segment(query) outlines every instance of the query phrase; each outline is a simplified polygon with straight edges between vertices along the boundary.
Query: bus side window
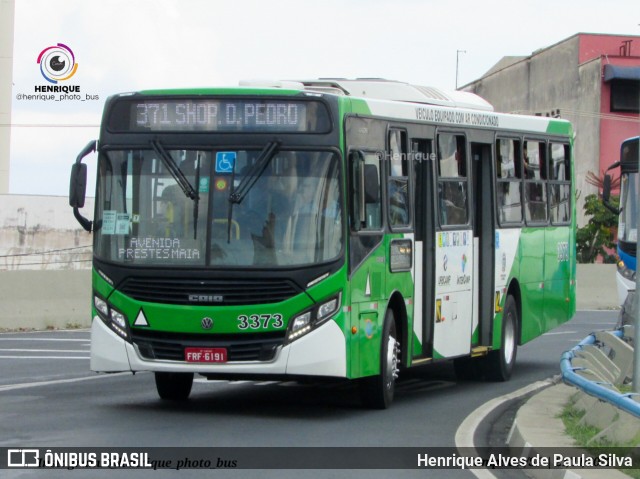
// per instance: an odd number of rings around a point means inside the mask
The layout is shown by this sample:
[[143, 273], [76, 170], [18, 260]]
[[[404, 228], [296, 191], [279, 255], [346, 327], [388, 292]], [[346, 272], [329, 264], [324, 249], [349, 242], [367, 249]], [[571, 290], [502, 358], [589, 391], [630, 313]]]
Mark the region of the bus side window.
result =
[[352, 224], [355, 230], [378, 230], [382, 228], [381, 187], [380, 179], [381, 175], [380, 163], [381, 159], [379, 153], [375, 153], [358, 151], [354, 151], [350, 153], [351, 171], [352, 195]]
[[440, 214], [440, 222], [442, 226], [467, 225], [469, 220], [467, 161], [464, 135], [440, 134], [438, 138], [438, 149], [437, 153], [438, 163], [438, 190]]
[[550, 152], [549, 185], [549, 203], [550, 217], [552, 224], [568, 224], [571, 219], [571, 201], [570, 186], [571, 182], [570, 161], [570, 147], [568, 144], [554, 143], [550, 143], [549, 148]]
[[542, 141], [525, 141], [523, 149], [523, 164], [525, 175], [525, 214], [527, 223], [546, 223], [548, 218], [547, 205], [546, 161], [546, 143]]
[[500, 225], [511, 224], [520, 224], [522, 221], [522, 173], [521, 148], [520, 141], [511, 139], [498, 139], [496, 143], [496, 166], [497, 186], [498, 218]]
[[388, 175], [388, 201], [389, 221], [391, 227], [399, 227], [408, 226], [410, 221], [408, 188], [409, 184], [409, 167], [407, 155], [407, 149], [406, 132], [401, 130], [391, 130], [389, 133], [389, 154], [390, 152]]

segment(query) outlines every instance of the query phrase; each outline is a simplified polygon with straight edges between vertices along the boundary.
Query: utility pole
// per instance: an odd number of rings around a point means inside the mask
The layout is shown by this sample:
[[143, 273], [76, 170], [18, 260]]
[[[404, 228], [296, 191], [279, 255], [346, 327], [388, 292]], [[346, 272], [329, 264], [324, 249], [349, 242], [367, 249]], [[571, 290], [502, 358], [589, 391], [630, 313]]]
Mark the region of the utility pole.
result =
[[458, 83], [459, 65], [459, 54], [461, 53], [465, 53], [466, 55], [466, 50], [457, 50], [456, 53], [456, 77], [455, 88], [457, 91], [458, 87]]

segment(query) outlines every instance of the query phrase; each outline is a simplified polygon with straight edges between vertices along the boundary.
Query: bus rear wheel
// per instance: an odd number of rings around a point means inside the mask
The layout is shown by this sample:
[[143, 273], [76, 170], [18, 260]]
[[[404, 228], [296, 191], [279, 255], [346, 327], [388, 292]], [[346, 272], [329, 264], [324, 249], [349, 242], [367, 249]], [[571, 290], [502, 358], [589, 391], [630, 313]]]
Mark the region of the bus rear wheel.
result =
[[177, 373], [155, 372], [155, 380], [157, 391], [161, 399], [166, 400], [171, 400], [175, 401], [188, 399], [192, 388], [194, 373]]
[[517, 350], [519, 317], [517, 305], [513, 296], [508, 295], [505, 301], [502, 320], [502, 333], [501, 348], [498, 350], [491, 351], [485, 359], [485, 376], [487, 380], [501, 382], [509, 380], [512, 374], [516, 360]]
[[393, 311], [389, 309], [385, 316], [381, 345], [380, 360], [380, 374], [372, 377], [363, 378], [360, 383], [360, 393], [363, 404], [367, 407], [377, 409], [385, 409], [389, 407], [393, 400], [395, 389], [395, 381], [398, 376], [400, 360], [399, 361], [400, 346], [397, 340], [397, 331]]

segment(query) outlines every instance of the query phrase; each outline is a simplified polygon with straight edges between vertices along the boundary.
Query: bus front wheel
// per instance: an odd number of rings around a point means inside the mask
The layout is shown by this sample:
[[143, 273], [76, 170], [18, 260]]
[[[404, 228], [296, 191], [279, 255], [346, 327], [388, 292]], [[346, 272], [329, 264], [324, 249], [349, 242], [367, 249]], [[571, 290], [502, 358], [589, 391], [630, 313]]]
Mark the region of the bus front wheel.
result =
[[505, 301], [502, 320], [502, 331], [501, 348], [490, 352], [486, 358], [486, 364], [485, 376], [488, 380], [495, 381], [505, 381], [509, 380], [513, 371], [517, 354], [519, 314], [516, 302], [512, 295], [508, 295]]
[[155, 372], [155, 380], [157, 391], [161, 399], [166, 400], [185, 400], [189, 397], [192, 387], [194, 375], [193, 373], [177, 373]]
[[395, 381], [398, 375], [399, 369], [399, 344], [397, 340], [397, 331], [393, 311], [389, 309], [386, 314], [384, 323], [381, 343], [380, 362], [380, 374], [372, 377], [363, 378], [360, 383], [360, 393], [363, 404], [367, 407], [378, 409], [385, 409], [389, 407], [393, 400], [395, 388]]

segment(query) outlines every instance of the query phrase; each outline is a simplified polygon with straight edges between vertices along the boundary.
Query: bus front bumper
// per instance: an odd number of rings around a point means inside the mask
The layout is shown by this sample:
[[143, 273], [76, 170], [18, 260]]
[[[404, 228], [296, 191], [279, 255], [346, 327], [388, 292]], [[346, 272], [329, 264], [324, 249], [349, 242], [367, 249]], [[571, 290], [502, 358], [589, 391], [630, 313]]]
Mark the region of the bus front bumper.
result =
[[98, 316], [93, 318], [91, 334], [91, 357], [90, 364], [91, 370], [98, 372], [146, 371], [163, 372], [190, 372], [202, 374], [257, 375], [289, 375], [346, 377], [346, 343], [344, 335], [335, 321], [328, 321], [313, 331], [289, 344], [279, 347], [273, 360], [218, 363], [189, 363], [185, 361], [151, 360], [142, 357], [134, 345], [124, 340], [106, 326]]
[[618, 271], [616, 273], [616, 281], [618, 296], [619, 305], [623, 305], [629, 292], [636, 289], [636, 282], [626, 278]]

